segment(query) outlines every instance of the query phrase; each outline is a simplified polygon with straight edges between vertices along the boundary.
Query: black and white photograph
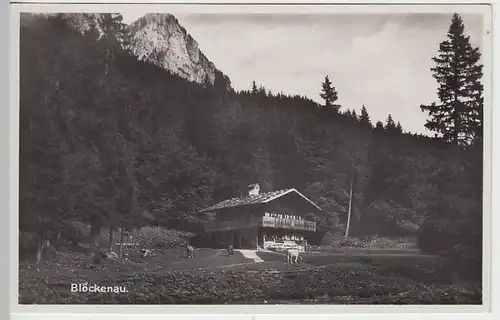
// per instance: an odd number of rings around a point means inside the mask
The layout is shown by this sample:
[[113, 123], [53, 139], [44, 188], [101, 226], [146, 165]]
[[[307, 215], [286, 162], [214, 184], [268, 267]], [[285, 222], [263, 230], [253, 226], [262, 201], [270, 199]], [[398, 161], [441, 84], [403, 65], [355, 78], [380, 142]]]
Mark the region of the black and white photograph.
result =
[[145, 5], [113, 5], [108, 11], [50, 10], [50, 6], [34, 11], [25, 4], [19, 13], [19, 78], [18, 237], [18, 305], [484, 305], [489, 299], [484, 290], [489, 280], [489, 262], [483, 256], [491, 247], [485, 231], [490, 214], [487, 152], [490, 148], [490, 7], [486, 5], [453, 6], [455, 10], [419, 10], [419, 6], [396, 10], [380, 5], [371, 11], [358, 5], [349, 9], [280, 10], [287, 5], [250, 10], [204, 10], [202, 5], [183, 10], [164, 5], [153, 11]]

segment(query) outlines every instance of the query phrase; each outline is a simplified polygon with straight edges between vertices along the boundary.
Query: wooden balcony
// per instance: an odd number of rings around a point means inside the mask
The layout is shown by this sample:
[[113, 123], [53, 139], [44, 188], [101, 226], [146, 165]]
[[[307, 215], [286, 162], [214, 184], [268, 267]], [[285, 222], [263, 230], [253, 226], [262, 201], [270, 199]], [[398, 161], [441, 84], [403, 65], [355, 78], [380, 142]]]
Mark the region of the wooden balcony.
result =
[[284, 229], [298, 230], [311, 231], [316, 231], [316, 222], [299, 219], [289, 219], [269, 217], [261, 217], [259, 226], [266, 227]]
[[255, 227], [259, 226], [262, 227], [282, 229], [296, 230], [309, 231], [316, 231], [316, 223], [312, 221], [303, 220], [295, 219], [289, 219], [269, 217], [260, 217], [249, 220], [218, 221], [205, 224], [205, 231], [208, 232], [221, 231], [225, 231], [243, 229]]

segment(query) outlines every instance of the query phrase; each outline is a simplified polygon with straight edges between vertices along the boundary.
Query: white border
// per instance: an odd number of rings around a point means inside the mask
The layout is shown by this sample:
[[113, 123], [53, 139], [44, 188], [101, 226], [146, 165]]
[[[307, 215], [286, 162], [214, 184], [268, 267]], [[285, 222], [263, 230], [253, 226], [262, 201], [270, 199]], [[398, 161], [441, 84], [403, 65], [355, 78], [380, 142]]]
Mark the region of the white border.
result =
[[[492, 173], [497, 182], [498, 172], [491, 172], [491, 157], [485, 157], [484, 178], [485, 201], [484, 210], [484, 302], [484, 306], [366, 306], [284, 305], [280, 306], [268, 305], [236, 305], [214, 306], [201, 305], [133, 306], [123, 305], [33, 306], [18, 306], [18, 265], [17, 261], [18, 199], [19, 93], [19, 12], [84, 12], [120, 12], [122, 6], [143, 7], [143, 4], [130, 4], [137, 1], [126, 0], [108, 1], [109, 4], [97, 4], [98, 0], [86, 0], [87, 4], [68, 4], [72, 1], [53, 0], [43, 1], [50, 4], [26, 4], [37, 1], [21, 0], [24, 4], [11, 5], [10, 52], [10, 142], [10, 189], [11, 193], [10, 212], [10, 256], [12, 272], [10, 278], [11, 296], [11, 312], [18, 314], [13, 318], [22, 319], [33, 319], [37, 313], [45, 313], [46, 319], [56, 319], [70, 316], [75, 317], [80, 313], [88, 319], [92, 313], [99, 312], [106, 317], [116, 315], [123, 319], [130, 317], [136, 318], [138, 314], [148, 314], [149, 319], [156, 313], [180, 316], [180, 314], [204, 314], [204, 318], [212, 314], [219, 319], [224, 314], [233, 314], [229, 318], [234, 318], [236, 314], [253, 314], [252, 319], [258, 314], [261, 319], [267, 314], [292, 313], [286, 318], [301, 317], [309, 312], [317, 317], [332, 314], [336, 317], [349, 318], [368, 317], [366, 313], [377, 314], [384, 314], [384, 319], [418, 318], [435, 313], [444, 318], [457, 319], [462, 317], [492, 319], [494, 314], [488, 313], [490, 305], [493, 312], [494, 303], [489, 303], [488, 298], [498, 287], [497, 283], [490, 291], [489, 273], [491, 253], [489, 244], [492, 239], [491, 226], [498, 220], [490, 213], [499, 211], [490, 209]], [[202, 13], [270, 13], [274, 12], [285, 13], [339, 13], [438, 12], [472, 12], [485, 14], [485, 28], [490, 29], [492, 21], [488, 13], [489, 8], [457, 5], [471, 3], [471, 1], [426, 1], [427, 5], [409, 6], [410, 1], [385, 1], [385, 3], [398, 3], [407, 5], [375, 6], [377, 1], [365, 1], [363, 5], [310, 6], [306, 5], [280, 6], [262, 6], [242, 5], [245, 1], [218, 1], [219, 5], [194, 6], [202, 1], [188, 1], [182, 3], [193, 5], [171, 5], [147, 4], [148, 11], [153, 12], [167, 11], [174, 14], [191, 12]], [[498, 40], [497, 28], [489, 37], [485, 37], [483, 44], [483, 54], [485, 69], [483, 81], [485, 88], [485, 107], [492, 106], [491, 76], [488, 72], [491, 61], [491, 36]], [[491, 141], [492, 123], [485, 121], [485, 155], [491, 154]], [[498, 113], [493, 113], [491, 108], [486, 108], [484, 116], [486, 120], [498, 117]], [[299, 3], [299, 1], [274, 0], [273, 3]], [[315, 3], [340, 3], [340, 1], [326, 1], [316, 0]], [[147, 3], [168, 3], [167, 1], [148, 0]], [[493, 208], [499, 208], [495, 197]], [[224, 5], [231, 3], [241, 3], [236, 6]], [[455, 314], [455, 312], [469, 312], [469, 314]], [[111, 5], [116, 2], [129, 4]], [[94, 319], [103, 316], [91, 315]], [[444, 6], [435, 4], [455, 4]], [[118, 312], [127, 312], [127, 316]], [[495, 17], [500, 16], [495, 11]], [[493, 44], [498, 46], [498, 41]]]

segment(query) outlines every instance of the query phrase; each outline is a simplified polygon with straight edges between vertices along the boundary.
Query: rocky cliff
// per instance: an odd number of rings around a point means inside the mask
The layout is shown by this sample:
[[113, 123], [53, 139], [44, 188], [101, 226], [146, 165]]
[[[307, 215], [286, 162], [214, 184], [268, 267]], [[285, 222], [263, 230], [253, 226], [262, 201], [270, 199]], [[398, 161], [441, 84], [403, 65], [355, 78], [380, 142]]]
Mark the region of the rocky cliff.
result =
[[205, 83], [214, 84], [216, 69], [214, 65], [202, 52], [199, 48], [198, 44], [179, 23], [177, 19], [171, 14], [147, 14], [136, 21], [129, 26], [129, 48], [140, 60], [146, 60], [164, 68], [175, 74], [188, 80], [202, 84]]
[[153, 13], [147, 14], [129, 25], [122, 24], [120, 14], [84, 13], [45, 13], [41, 14], [23, 14], [21, 20], [22, 25], [32, 24], [34, 16], [44, 16], [48, 18], [58, 18], [63, 20], [72, 28], [82, 33], [96, 29], [100, 36], [112, 33], [139, 59], [153, 63], [187, 80], [201, 84], [209, 84], [214, 85], [218, 75], [226, 82], [230, 83], [229, 79], [221, 72], [217, 70], [215, 66], [203, 53], [200, 49], [197, 42], [190, 36], [186, 30], [173, 15], [164, 13]]

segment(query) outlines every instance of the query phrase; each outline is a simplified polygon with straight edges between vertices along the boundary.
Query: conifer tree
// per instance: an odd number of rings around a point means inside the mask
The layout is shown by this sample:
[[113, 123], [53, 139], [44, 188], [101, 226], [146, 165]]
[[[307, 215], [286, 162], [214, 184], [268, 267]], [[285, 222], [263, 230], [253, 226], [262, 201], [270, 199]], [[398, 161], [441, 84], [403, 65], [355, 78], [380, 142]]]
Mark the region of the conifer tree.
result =
[[402, 134], [403, 132], [403, 130], [401, 125], [399, 121], [398, 121], [395, 130], [396, 128], [396, 132]]
[[371, 127], [370, 117], [369, 116], [366, 108], [363, 104], [361, 111], [361, 113], [359, 117], [359, 123], [365, 126], [370, 127]]
[[396, 127], [396, 125], [393, 119], [391, 114], [389, 114], [386, 120], [386, 123], [385, 128], [388, 132], [392, 132], [395, 131]]
[[338, 95], [336, 89], [332, 84], [328, 76], [326, 76], [324, 81], [322, 84], [322, 90], [320, 94], [320, 97], [325, 100], [325, 104], [324, 106], [328, 108], [333, 108], [334, 110], [338, 112], [340, 105], [335, 104], [338, 99]]
[[120, 14], [101, 14], [99, 17], [99, 23], [102, 29], [108, 36], [110, 35], [114, 36], [117, 40], [119, 42], [124, 46], [129, 45], [128, 38], [127, 29], [127, 25], [123, 21], [123, 16]]
[[258, 88], [255, 81], [253, 81], [252, 84], [251, 94], [254, 95], [256, 95], [257, 94], [259, 89]]
[[262, 85], [258, 87], [257, 93], [261, 96], [265, 96], [267, 95], [265, 87], [262, 86]]
[[356, 113], [355, 109], [353, 109], [351, 115], [353, 119], [357, 121], [358, 119], [357, 113]]
[[441, 135], [443, 139], [457, 145], [467, 145], [482, 137], [483, 107], [483, 99], [482, 95], [483, 87], [480, 82], [483, 67], [479, 62], [481, 55], [478, 48], [473, 48], [470, 43], [470, 37], [464, 35], [464, 25], [462, 19], [458, 14], [454, 14], [448, 32], [446, 40], [440, 43], [438, 55], [431, 59], [436, 63], [436, 67], [430, 69], [439, 85], [438, 90], [439, 102], [434, 102], [429, 105], [420, 105], [421, 110], [428, 113], [429, 117], [424, 127]]

